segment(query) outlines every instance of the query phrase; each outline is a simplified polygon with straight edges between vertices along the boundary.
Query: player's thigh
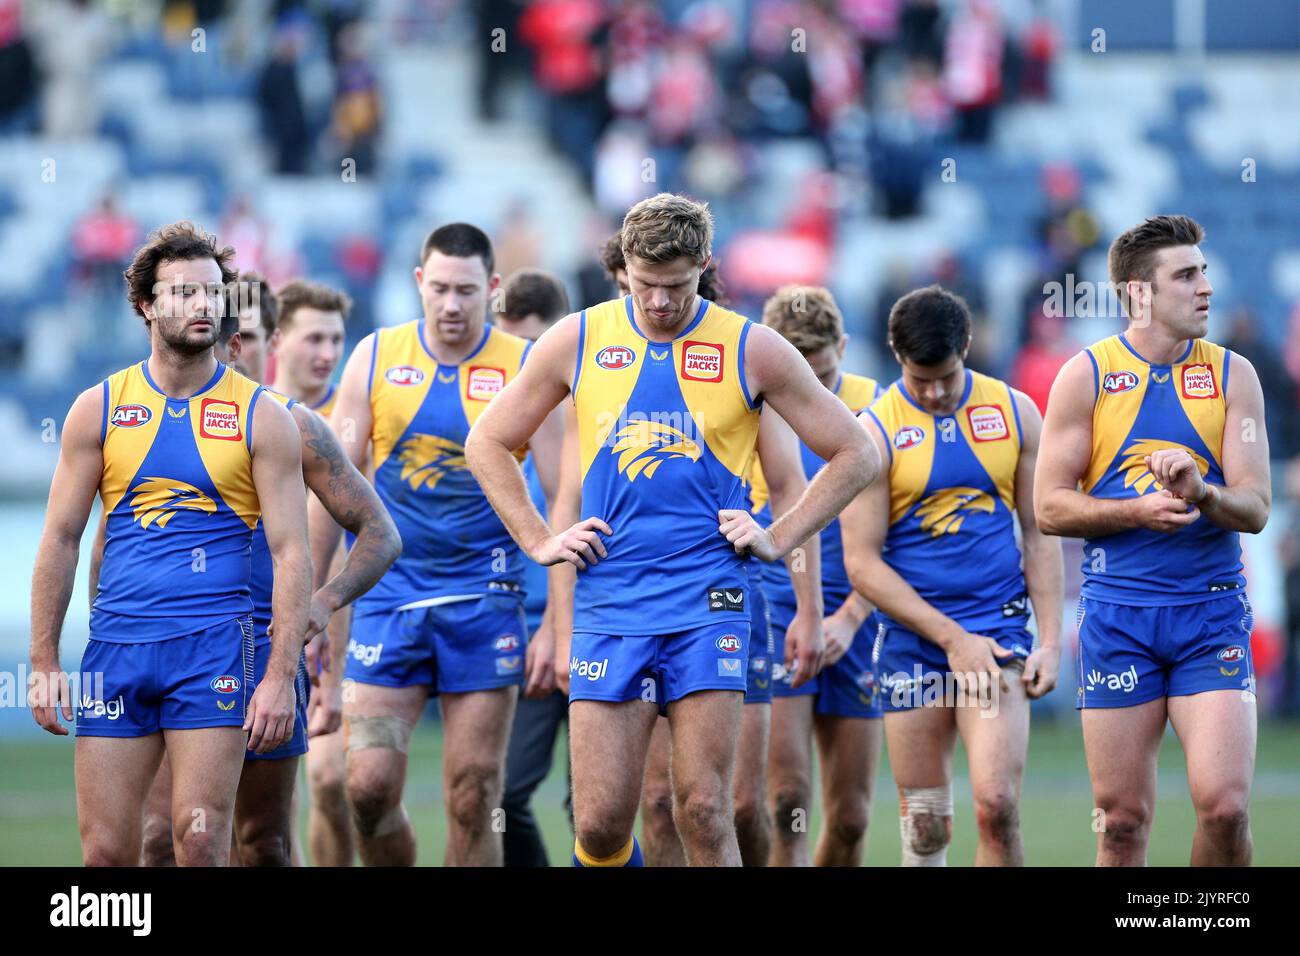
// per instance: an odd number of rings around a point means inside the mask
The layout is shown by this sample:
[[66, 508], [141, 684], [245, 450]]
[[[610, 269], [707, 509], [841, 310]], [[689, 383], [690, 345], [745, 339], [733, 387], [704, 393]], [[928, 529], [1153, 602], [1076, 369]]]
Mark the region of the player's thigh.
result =
[[741, 723], [735, 760], [733, 791], [737, 803], [752, 803], [761, 804], [763, 800], [772, 716], [772, 704], [751, 703], [742, 706]]
[[646, 798], [659, 799], [670, 793], [671, 753], [671, 735], [667, 719], [659, 718], [654, 723], [647, 754], [644, 787]]
[[77, 738], [74, 757], [76, 794], [79, 826], [83, 836], [108, 833], [139, 834], [141, 811], [164, 751], [162, 734], [156, 733], [139, 737], [115, 737], [81, 736]]
[[932, 706], [887, 712], [883, 718], [891, 769], [898, 788], [930, 788], [944, 786], [951, 782], [951, 764], [956, 736], [955, 708]]
[[1084, 746], [1095, 802], [1104, 807], [1119, 804], [1136, 804], [1150, 812], [1154, 810], [1157, 758], [1166, 720], [1166, 699], [1162, 698], [1129, 707], [1089, 707], [1081, 711]]
[[149, 786], [144, 805], [144, 815], [147, 826], [150, 822], [166, 821], [163, 830], [170, 830], [171, 811], [170, 813], [172, 785], [170, 762], [164, 749], [160, 762]]
[[428, 700], [428, 686], [391, 687], [354, 681], [349, 684], [350, 692], [344, 695], [343, 745], [345, 750], [345, 777], [348, 786], [368, 790], [378, 787], [392, 787], [400, 791], [404, 781], [411, 736]]
[[587, 814], [611, 814], [634, 816], [641, 792], [646, 756], [654, 724], [658, 717], [658, 706], [653, 702], [638, 700], [619, 702], [578, 699], [571, 702], [569, 713], [572, 785], [574, 809], [580, 825]]
[[980, 706], [961, 706], [953, 708], [957, 726], [966, 750], [972, 789], [977, 799], [984, 795], [1010, 797], [1019, 794], [1025, 763], [1029, 732], [1029, 701], [1020, 678], [1023, 669], [1017, 666], [1003, 667], [1007, 689], [999, 692], [988, 702]]
[[669, 704], [668, 710], [673, 752], [672, 759], [674, 791], [679, 797], [697, 792], [701, 789], [723, 792], [731, 785], [740, 730], [743, 692], [722, 690], [704, 690], [689, 694]]
[[227, 819], [233, 812], [236, 791], [243, 766], [247, 738], [241, 727], [209, 727], [189, 729], [165, 729], [164, 733], [172, 775], [172, 817], [174, 827], [188, 827], [194, 823], [200, 809], [205, 814], [216, 813]]
[[773, 790], [778, 791], [784, 786], [791, 785], [810, 786], [813, 713], [815, 698], [811, 695], [784, 697], [774, 697], [771, 708], [767, 774]]
[[1194, 805], [1200, 808], [1214, 806], [1225, 800], [1244, 804], [1248, 800], [1254, 771], [1257, 734], [1257, 714], [1254, 694], [1236, 690], [1216, 690], [1185, 696], [1167, 698], [1168, 715], [1185, 751], [1189, 786]]
[[814, 719], [814, 729], [821, 771], [820, 775], [824, 801], [829, 804], [858, 799], [869, 799], [882, 748], [882, 719], [819, 714]]
[[457, 767], [480, 762], [503, 768], [506, 748], [512, 724], [518, 688], [513, 685], [494, 689], [461, 693], [444, 693], [439, 697], [444, 729], [443, 753], [444, 757], [444, 771], [449, 773]]

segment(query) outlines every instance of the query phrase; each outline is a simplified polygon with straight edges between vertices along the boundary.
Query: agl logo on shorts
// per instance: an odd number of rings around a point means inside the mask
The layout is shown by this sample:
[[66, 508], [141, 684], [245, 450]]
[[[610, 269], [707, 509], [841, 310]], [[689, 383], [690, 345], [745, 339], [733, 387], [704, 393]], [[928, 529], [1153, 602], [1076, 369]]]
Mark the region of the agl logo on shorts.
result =
[[575, 657], [571, 659], [570, 670], [571, 675], [585, 678], [591, 682], [596, 682], [607, 674], [609, 662], [607, 658], [600, 661], [592, 661], [580, 660]]
[[1086, 690], [1092, 691], [1102, 687], [1108, 690], [1127, 693], [1134, 690], [1139, 681], [1135, 665], [1131, 664], [1129, 668], [1117, 674], [1109, 674], [1105, 675], [1094, 669], [1086, 677]]
[[359, 644], [355, 639], [350, 639], [346, 650], [357, 662], [366, 667], [373, 666], [379, 659], [382, 653], [383, 643], [372, 645]]

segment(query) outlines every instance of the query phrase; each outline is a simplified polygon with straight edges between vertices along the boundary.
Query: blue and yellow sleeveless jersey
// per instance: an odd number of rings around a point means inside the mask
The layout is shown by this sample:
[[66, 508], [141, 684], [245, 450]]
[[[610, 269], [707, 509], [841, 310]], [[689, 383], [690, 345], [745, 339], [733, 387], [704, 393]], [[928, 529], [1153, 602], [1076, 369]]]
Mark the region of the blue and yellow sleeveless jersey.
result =
[[157, 641], [190, 635], [250, 613], [251, 540], [260, 512], [251, 469], [252, 412], [263, 388], [221, 364], [207, 384], [189, 399], [168, 398], [152, 380], [145, 361], [113, 374], [103, 384], [104, 413], [101, 429], [104, 468], [99, 489], [107, 519], [104, 553], [89, 631], [94, 640], [122, 643]]
[[572, 389], [577, 413], [581, 451], [582, 515], [602, 517], [612, 528], [607, 558], [577, 576], [574, 631], [610, 635], [650, 635], [674, 633], [708, 625], [749, 620], [750, 608], [743, 603], [750, 584], [747, 562], [718, 531], [718, 510], [748, 508], [745, 480], [755, 455], [760, 405], [748, 392], [744, 375], [744, 350], [752, 322], [703, 298], [689, 326], [671, 342], [650, 342], [637, 325], [631, 296], [590, 307], [580, 316], [580, 339]]
[[[844, 566], [840, 525], [837, 517], [822, 531], [820, 537], [820, 556], [825, 610], [827, 614], [833, 613], [852, 590]], [[762, 565], [762, 585], [769, 600], [784, 612], [773, 616], [784, 621], [793, 612], [796, 602], [788, 571], [783, 561]], [[850, 373], [843, 373], [834, 393], [855, 415], [869, 405], [879, 396], [881, 390], [875, 379]], [[762, 525], [770, 525], [773, 521], [766, 482], [756, 457], [753, 469], [750, 497], [752, 510]], [[807, 478], [811, 480], [826, 462], [800, 441], [802, 463]]]
[[[1015, 480], [1021, 445], [1020, 417], [1009, 386], [999, 380], [968, 370], [963, 398], [953, 414], [935, 417], [916, 403], [898, 380], [867, 410], [886, 437], [890, 490], [889, 528], [882, 553], [883, 559], [936, 609], [971, 631], [1023, 622], [1028, 612], [1020, 552], [1014, 532]], [[886, 627], [900, 626], [881, 610]]]
[[[359, 613], [393, 610], [426, 600], [449, 597], [475, 597], [491, 591], [518, 591], [522, 584], [522, 555], [467, 467], [463, 449], [469, 431], [490, 400], [516, 376], [532, 343], [488, 325], [477, 348], [457, 366], [440, 365], [426, 347], [422, 320], [376, 331], [368, 387], [373, 418], [372, 447], [376, 491], [394, 520], [403, 541], [403, 553], [377, 585], [355, 602]], [[527, 452], [522, 448], [515, 455], [522, 462]]]
[[[1182, 357], [1171, 365], [1151, 365], [1138, 355], [1123, 335], [1112, 336], [1086, 349], [1095, 373], [1095, 400], [1092, 419], [1092, 456], [1080, 490], [1097, 498], [1123, 499], [1162, 491], [1143, 459], [1157, 450], [1181, 447], [1190, 453], [1206, 482], [1224, 484], [1221, 461], [1230, 352], [1203, 339], [1191, 341]], [[1210, 599], [1219, 592], [1245, 586], [1238, 534], [1218, 527], [1202, 517], [1171, 535], [1140, 528], [1085, 541], [1083, 597], [1111, 602], [1147, 606], [1190, 604]]]

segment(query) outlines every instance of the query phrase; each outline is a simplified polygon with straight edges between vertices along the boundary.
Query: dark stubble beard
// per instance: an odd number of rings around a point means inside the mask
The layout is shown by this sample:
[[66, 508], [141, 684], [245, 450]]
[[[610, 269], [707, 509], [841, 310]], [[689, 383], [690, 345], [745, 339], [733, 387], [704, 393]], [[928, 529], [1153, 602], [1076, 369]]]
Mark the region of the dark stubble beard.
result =
[[194, 357], [212, 349], [217, 340], [218, 334], [217, 326], [214, 319], [209, 334], [201, 339], [197, 339], [187, 334], [185, 324], [177, 332], [171, 332], [166, 326], [159, 324], [158, 331], [163, 344], [170, 350], [183, 357]]

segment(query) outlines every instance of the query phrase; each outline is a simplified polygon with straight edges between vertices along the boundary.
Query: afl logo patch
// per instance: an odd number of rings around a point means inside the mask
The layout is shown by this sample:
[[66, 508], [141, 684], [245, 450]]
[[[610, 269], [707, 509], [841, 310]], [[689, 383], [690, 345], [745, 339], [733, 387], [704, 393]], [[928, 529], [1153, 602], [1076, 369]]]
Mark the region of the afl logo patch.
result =
[[501, 391], [505, 383], [505, 373], [503, 369], [492, 367], [471, 366], [467, 378], [466, 394], [469, 399], [479, 401], [488, 401]]
[[1007, 423], [1002, 408], [997, 405], [984, 405], [968, 408], [968, 419], [974, 440], [978, 442], [994, 441], [1007, 438], [1009, 434]]
[[241, 685], [239, 678], [232, 675], [225, 675], [214, 678], [210, 683], [211, 689], [217, 693], [230, 694], [236, 693], [240, 689]]
[[904, 450], [921, 444], [925, 438], [925, 431], [918, 426], [907, 425], [900, 428], [893, 437], [894, 448], [898, 450]]
[[238, 404], [214, 399], [206, 399], [202, 401], [200, 417], [200, 436], [206, 438], [233, 441], [239, 441], [243, 438], [240, 427], [240, 410]]
[[1230, 645], [1222, 649], [1217, 655], [1218, 659], [1227, 663], [1235, 662], [1243, 659], [1246, 655], [1245, 649], [1239, 645]]
[[1103, 378], [1102, 387], [1107, 394], [1118, 394], [1127, 392], [1137, 387], [1138, 383], [1138, 377], [1134, 372], [1127, 370], [1113, 372], [1107, 372]]
[[727, 652], [737, 652], [741, 649], [742, 645], [741, 639], [735, 635], [723, 635], [717, 639], [716, 644], [719, 650]]
[[125, 428], [137, 427], [150, 421], [152, 417], [152, 411], [146, 406], [137, 404], [117, 405], [113, 410], [110, 420], [113, 425]]
[[630, 366], [636, 362], [636, 354], [631, 348], [621, 346], [608, 346], [602, 349], [596, 356], [596, 365], [609, 370], [619, 370]]
[[1182, 370], [1181, 381], [1182, 396], [1189, 399], [1208, 398], [1218, 398], [1217, 386], [1211, 366], [1207, 364], [1186, 365]]
[[681, 372], [683, 378], [706, 382], [720, 382], [723, 376], [724, 345], [689, 341], [683, 344]]
[[421, 369], [407, 365], [391, 367], [385, 371], [384, 376], [389, 383], [398, 386], [417, 386], [423, 383], [425, 379], [425, 373]]

